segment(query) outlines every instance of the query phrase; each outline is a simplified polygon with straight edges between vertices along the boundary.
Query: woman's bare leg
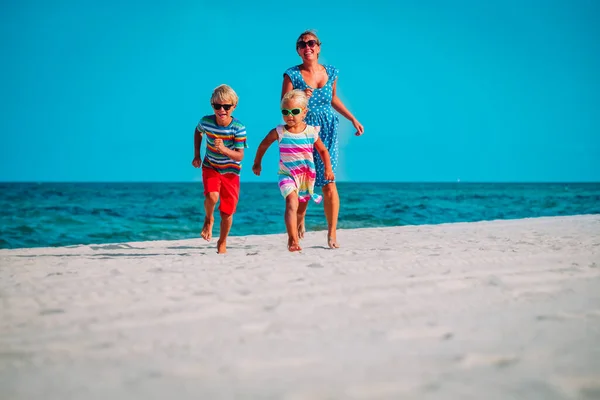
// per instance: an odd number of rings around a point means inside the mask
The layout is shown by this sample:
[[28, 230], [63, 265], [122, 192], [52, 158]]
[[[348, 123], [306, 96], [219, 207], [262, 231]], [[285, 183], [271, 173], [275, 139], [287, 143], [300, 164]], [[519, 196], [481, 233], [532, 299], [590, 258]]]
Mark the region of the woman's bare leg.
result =
[[339, 245], [336, 234], [340, 203], [338, 191], [335, 183], [332, 182], [327, 184], [322, 188], [324, 200], [324, 210], [328, 228], [327, 240], [329, 248], [339, 248]]

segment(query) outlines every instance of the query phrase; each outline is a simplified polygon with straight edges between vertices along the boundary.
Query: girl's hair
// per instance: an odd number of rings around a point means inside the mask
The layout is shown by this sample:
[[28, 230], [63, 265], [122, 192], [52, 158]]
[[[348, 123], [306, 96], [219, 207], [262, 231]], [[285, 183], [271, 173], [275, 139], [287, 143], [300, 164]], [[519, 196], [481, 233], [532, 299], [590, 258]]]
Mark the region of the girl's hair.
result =
[[237, 105], [239, 99], [235, 91], [229, 86], [225, 84], [222, 84], [215, 88], [212, 94], [211, 99], [211, 104], [218, 102], [223, 102], [230, 101], [233, 105]]
[[295, 101], [300, 103], [301, 107], [306, 109], [308, 105], [308, 101], [309, 101], [308, 97], [304, 91], [299, 89], [293, 89], [285, 94], [282, 99], [280, 104], [281, 108], [284, 108], [284, 104], [289, 101]]
[[317, 35], [315, 30], [309, 29], [300, 34], [296, 41], [296, 48], [298, 42], [301, 41], [304, 36], [313, 36], [316, 40], [318, 45], [319, 45], [320, 47], [321, 43]]

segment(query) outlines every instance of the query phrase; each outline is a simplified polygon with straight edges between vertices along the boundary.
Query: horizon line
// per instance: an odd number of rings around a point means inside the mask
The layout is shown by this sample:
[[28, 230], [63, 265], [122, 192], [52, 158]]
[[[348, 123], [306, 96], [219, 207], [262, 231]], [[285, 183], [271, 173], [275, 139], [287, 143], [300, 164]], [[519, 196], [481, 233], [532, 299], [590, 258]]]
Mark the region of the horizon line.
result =
[[[402, 183], [421, 184], [425, 183], [437, 184], [441, 183], [448, 184], [525, 184], [562, 184], [593, 183], [600, 184], [600, 181], [589, 181], [585, 180], [579, 181], [529, 181], [527, 180], [521, 181], [437, 181], [430, 181], [336, 181], [336, 183], [349, 184], [373, 184]], [[112, 184], [151, 183], [168, 183], [191, 184], [201, 184], [202, 180], [196, 181], [112, 181], [108, 180], [88, 181], [71, 181], [67, 180], [47, 181], [32, 181], [0, 181], [0, 184], [37, 184], [60, 183], [76, 183], [99, 184], [104, 184], [108, 183]], [[240, 184], [269, 184], [276, 183], [276, 181], [241, 181]]]

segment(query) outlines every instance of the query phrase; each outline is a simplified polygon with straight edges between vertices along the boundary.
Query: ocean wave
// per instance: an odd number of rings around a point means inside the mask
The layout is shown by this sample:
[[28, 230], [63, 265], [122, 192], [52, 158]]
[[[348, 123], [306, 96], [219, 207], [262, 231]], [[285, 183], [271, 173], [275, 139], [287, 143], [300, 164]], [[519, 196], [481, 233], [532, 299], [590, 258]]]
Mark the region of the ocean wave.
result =
[[[204, 216], [203, 200], [201, 186], [195, 183], [101, 183], [13, 184], [1, 183], [0, 191], [0, 248], [78, 245], [153, 240], [185, 239], [199, 236]], [[430, 224], [516, 218], [600, 213], [600, 184], [520, 184], [388, 183], [338, 183], [341, 205], [338, 227], [343, 229], [371, 227]], [[231, 236], [258, 234], [285, 233], [284, 216], [285, 201], [280, 194], [275, 183], [242, 184], [240, 199], [231, 232]], [[307, 209], [306, 226], [308, 230], [327, 230], [322, 203], [318, 205], [311, 203]], [[219, 234], [219, 216], [217, 208], [214, 235]]]

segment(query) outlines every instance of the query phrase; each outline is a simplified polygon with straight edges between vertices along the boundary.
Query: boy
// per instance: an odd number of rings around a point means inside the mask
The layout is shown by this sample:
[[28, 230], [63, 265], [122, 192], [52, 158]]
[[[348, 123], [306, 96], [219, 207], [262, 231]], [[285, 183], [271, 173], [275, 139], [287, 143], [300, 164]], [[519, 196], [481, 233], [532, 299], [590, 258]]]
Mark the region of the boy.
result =
[[[214, 209], [220, 197], [219, 211], [221, 216], [220, 235], [217, 245], [217, 253], [226, 253], [226, 240], [232, 225], [233, 216], [235, 212], [239, 197], [240, 182], [239, 178], [244, 151], [247, 146], [245, 126], [238, 120], [231, 116], [238, 103], [238, 97], [234, 90], [227, 85], [221, 85], [214, 89], [211, 98], [211, 105], [215, 114], [204, 116], [199, 122], [195, 130], [194, 141], [194, 158], [191, 164], [197, 168], [202, 167], [202, 176], [205, 198], [204, 205], [206, 214], [201, 234], [202, 238], [208, 241], [212, 238], [212, 230], [214, 223]], [[204, 160], [200, 161], [200, 148], [203, 135], [206, 135], [206, 150]]]

